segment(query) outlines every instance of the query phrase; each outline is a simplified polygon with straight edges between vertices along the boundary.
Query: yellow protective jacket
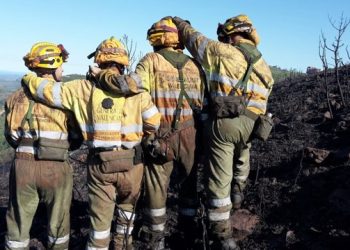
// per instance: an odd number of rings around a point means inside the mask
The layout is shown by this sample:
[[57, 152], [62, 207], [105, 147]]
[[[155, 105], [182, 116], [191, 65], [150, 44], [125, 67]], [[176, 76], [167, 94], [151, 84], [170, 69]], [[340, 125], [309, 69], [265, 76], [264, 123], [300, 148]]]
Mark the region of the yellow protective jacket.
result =
[[[186, 47], [192, 55], [202, 66], [205, 72], [209, 90], [211, 97], [220, 96], [227, 96], [233, 89], [236, 95], [242, 95], [242, 90], [244, 90], [244, 86], [232, 89], [243, 76], [247, 68], [247, 63], [243, 54], [239, 49], [229, 44], [223, 43], [209, 39], [194, 29], [187, 22], [183, 22], [178, 25], [179, 35]], [[254, 65], [255, 70], [264, 80], [268, 86], [266, 88], [262, 81], [255, 72], [251, 74], [247, 84], [247, 108], [251, 111], [257, 114], [265, 114], [267, 103], [274, 81], [269, 66], [261, 57]], [[249, 40], [244, 39], [240, 42], [254, 44]]]
[[5, 137], [11, 146], [15, 148], [17, 152], [23, 152], [32, 154], [36, 154], [36, 148], [33, 139], [46, 138], [64, 141], [68, 141], [68, 134], [74, 134], [74, 137], [80, 133], [78, 127], [74, 127], [75, 121], [73, 114], [70, 112], [52, 108], [37, 102], [34, 103], [32, 111], [33, 125], [33, 129], [35, 129], [35, 134], [31, 133], [28, 122], [25, 122], [22, 127], [22, 121], [26, 114], [29, 108], [29, 104], [31, 100], [30, 94], [26, 92], [23, 88], [21, 88], [7, 98], [5, 105], [6, 118], [5, 123], [5, 132], [4, 130]]
[[69, 110], [73, 112], [79, 125], [80, 125], [84, 138], [90, 147], [98, 148], [117, 147], [132, 148], [140, 143], [143, 135], [153, 133], [158, 129], [160, 120], [160, 115], [154, 104], [152, 103], [150, 95], [146, 92], [126, 97], [122, 95], [111, 94], [98, 88], [91, 82], [87, 80], [75, 80], [57, 85], [57, 83], [41, 78], [39, 78], [32, 74], [28, 74], [23, 77], [23, 81], [29, 88], [34, 97], [52, 106], [58, 107]]
[[[179, 73], [177, 69], [161, 55], [155, 52], [152, 52], [145, 55], [139, 62], [135, 71], [142, 81], [142, 86], [131, 77], [125, 76], [123, 79], [116, 75], [113, 71], [109, 70], [102, 71], [98, 76], [99, 83], [115, 93], [125, 93], [144, 90], [149, 91], [155, 104], [162, 116], [161, 124], [167, 126], [173, 123], [175, 116], [175, 112], [179, 97], [180, 91]], [[192, 103], [192, 107], [196, 107], [200, 111], [203, 105], [203, 101], [205, 78], [200, 66], [199, 66], [191, 59], [185, 63], [183, 70], [185, 89]], [[189, 104], [188, 100], [184, 96], [180, 119], [180, 123], [193, 119], [193, 111]], [[182, 51], [171, 48], [166, 48], [170, 51], [183, 54]]]

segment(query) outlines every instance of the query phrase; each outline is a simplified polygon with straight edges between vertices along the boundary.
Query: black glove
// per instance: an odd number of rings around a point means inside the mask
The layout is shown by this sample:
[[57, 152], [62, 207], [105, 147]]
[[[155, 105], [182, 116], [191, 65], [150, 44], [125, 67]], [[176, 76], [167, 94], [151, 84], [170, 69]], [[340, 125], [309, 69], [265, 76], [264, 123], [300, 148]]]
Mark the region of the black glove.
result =
[[160, 151], [160, 145], [158, 141], [158, 140], [155, 139], [155, 134], [151, 134], [149, 135], [144, 137], [142, 141], [142, 145], [145, 152], [154, 158], [156, 158], [161, 154]]
[[150, 135], [145, 136], [142, 138], [142, 142], [141, 143], [144, 149], [146, 149], [151, 145], [155, 138], [155, 135], [154, 134], [150, 134]]
[[172, 20], [177, 27], [180, 23], [185, 22], [189, 24], [191, 23], [187, 20], [183, 20], [182, 18], [176, 16], [172, 18]]

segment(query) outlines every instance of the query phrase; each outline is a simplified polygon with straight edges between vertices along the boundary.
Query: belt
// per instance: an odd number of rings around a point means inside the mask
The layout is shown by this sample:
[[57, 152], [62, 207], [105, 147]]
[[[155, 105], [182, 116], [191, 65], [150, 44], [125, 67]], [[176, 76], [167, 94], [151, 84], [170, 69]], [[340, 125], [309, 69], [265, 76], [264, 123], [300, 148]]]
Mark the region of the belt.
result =
[[19, 147], [20, 146], [35, 146], [33, 145], [37, 142], [31, 138], [24, 138], [24, 137], [20, 139]]
[[123, 152], [120, 151], [129, 151], [133, 151], [133, 158], [134, 166], [143, 162], [143, 153], [142, 149], [141, 144], [138, 145], [131, 149], [120, 147], [102, 147], [90, 149], [89, 154], [90, 159], [100, 159], [101, 155], [98, 153], [107, 152], [116, 151], [120, 152], [122, 159], [123, 157]]
[[114, 146], [110, 147], [99, 147], [90, 149], [90, 152], [94, 154], [97, 154], [101, 152], [114, 151], [119, 151], [126, 150], [122, 147], [119, 147]]
[[[236, 118], [240, 116], [241, 115], [243, 115], [253, 120], [254, 121], [256, 121], [259, 117], [259, 115], [247, 109], [245, 109], [244, 112], [243, 112], [236, 116], [230, 117], [226, 117], [229, 118]], [[218, 117], [215, 119], [221, 119], [224, 117]]]
[[20, 152], [16, 152], [15, 155], [15, 159], [31, 160], [35, 160], [35, 155], [28, 153]]
[[244, 115], [251, 119], [255, 121], [259, 118], [259, 115], [247, 109], [245, 109], [243, 115]]

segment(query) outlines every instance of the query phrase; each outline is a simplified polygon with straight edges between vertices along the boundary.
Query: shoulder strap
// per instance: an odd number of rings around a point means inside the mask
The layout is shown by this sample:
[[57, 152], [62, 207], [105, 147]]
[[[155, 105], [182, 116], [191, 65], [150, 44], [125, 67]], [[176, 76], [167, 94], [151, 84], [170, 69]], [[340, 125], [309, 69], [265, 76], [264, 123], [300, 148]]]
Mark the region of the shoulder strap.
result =
[[157, 53], [161, 55], [178, 70], [180, 85], [180, 92], [179, 96], [175, 113], [175, 119], [172, 125], [173, 129], [178, 129], [178, 125], [183, 104], [183, 98], [185, 97], [193, 111], [194, 109], [192, 106], [192, 100], [188, 95], [185, 90], [183, 68], [190, 58], [190, 57], [184, 54], [171, 51], [170, 51], [166, 49], [163, 49], [156, 52]]
[[155, 52], [161, 55], [170, 63], [176, 68], [181, 68], [181, 70], [190, 58], [186, 55], [182, 53], [178, 53], [173, 51], [170, 51], [166, 49], [163, 49]]
[[[245, 43], [241, 43], [236, 46], [235, 47], [239, 49], [243, 54], [248, 64], [248, 66], [247, 70], [242, 79], [236, 86], [239, 86], [239, 84], [245, 84], [248, 80], [251, 73], [254, 72], [258, 77], [264, 85], [265, 87], [269, 89], [269, 85], [259, 72], [254, 68], [254, 65], [262, 56], [261, 52], [254, 46], [250, 44]], [[252, 68], [250, 70], [249, 66], [250, 67]]]
[[240, 79], [236, 85], [237, 87], [243, 85], [244, 87], [244, 93], [246, 93], [247, 89], [247, 83], [250, 76], [253, 70], [253, 67], [254, 65], [261, 57], [262, 56], [259, 50], [254, 46], [250, 44], [243, 43], [236, 46], [235, 47], [240, 50], [243, 54], [248, 64], [247, 70], [246, 71], [242, 78]]
[[246, 59], [248, 63], [253, 64], [255, 64], [262, 56], [261, 52], [253, 45], [245, 43], [242, 43], [235, 46], [237, 48], [242, 52]]
[[[37, 134], [34, 128], [33, 121], [33, 117], [32, 113], [33, 111], [33, 107], [35, 103], [33, 100], [30, 100], [28, 109], [26, 114], [23, 118], [21, 124], [21, 128], [23, 129], [25, 123], [28, 122], [29, 126], [29, 130], [32, 136], [34, 141], [37, 140]], [[23, 135], [22, 136], [23, 138]]]

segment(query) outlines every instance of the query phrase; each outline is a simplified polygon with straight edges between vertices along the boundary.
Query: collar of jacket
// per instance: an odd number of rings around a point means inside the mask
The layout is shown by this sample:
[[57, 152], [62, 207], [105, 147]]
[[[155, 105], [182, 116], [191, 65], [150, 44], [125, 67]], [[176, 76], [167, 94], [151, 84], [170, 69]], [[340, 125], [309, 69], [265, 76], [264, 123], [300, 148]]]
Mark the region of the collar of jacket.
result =
[[250, 44], [254, 46], [256, 46], [255, 43], [248, 39], [243, 38], [241, 39], [236, 43], [238, 44], [232, 44], [233, 46], [244, 43]]
[[183, 50], [179, 49], [175, 49], [172, 47], [167, 47], [163, 49], [166, 50], [167, 50], [179, 53], [183, 53]]

